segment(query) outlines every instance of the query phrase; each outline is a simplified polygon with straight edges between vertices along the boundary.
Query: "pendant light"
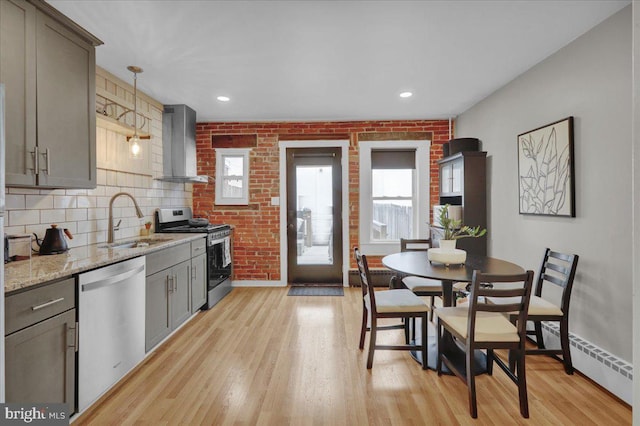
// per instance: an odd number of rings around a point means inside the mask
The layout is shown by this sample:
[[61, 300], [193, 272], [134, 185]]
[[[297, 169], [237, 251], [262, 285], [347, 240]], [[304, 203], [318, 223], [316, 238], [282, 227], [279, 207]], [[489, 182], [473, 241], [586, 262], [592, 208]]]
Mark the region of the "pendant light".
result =
[[140, 67], [131, 65], [126, 68], [134, 74], [134, 94], [133, 92], [134, 100], [134, 135], [130, 137], [127, 137], [127, 141], [129, 142], [130, 158], [137, 159], [142, 159], [142, 151], [140, 143], [140, 138], [137, 131], [138, 130], [137, 123], [137, 74], [144, 72]]

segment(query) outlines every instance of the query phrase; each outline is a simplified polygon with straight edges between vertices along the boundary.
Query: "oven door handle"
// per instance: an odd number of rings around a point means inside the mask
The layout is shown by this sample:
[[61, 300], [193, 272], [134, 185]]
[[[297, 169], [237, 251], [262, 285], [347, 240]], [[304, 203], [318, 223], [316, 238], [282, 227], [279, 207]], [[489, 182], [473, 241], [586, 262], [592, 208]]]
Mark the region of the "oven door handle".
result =
[[229, 239], [231, 237], [227, 236], [219, 239], [213, 240], [209, 243], [209, 246], [211, 246], [219, 244], [224, 244], [225, 240]]

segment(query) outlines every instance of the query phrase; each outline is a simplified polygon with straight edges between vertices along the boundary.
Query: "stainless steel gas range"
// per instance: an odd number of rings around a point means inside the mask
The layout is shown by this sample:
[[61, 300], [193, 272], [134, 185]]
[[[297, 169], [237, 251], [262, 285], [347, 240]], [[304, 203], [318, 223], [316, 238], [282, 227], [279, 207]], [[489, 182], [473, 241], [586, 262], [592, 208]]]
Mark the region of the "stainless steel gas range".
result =
[[233, 263], [232, 258], [232, 243], [231, 239], [232, 231], [230, 225], [224, 224], [212, 224], [204, 219], [194, 219], [191, 208], [187, 207], [159, 209], [155, 212], [155, 229], [157, 233], [207, 233], [207, 263], [208, 289], [207, 304], [202, 308], [207, 309], [212, 307], [231, 291], [231, 283]]

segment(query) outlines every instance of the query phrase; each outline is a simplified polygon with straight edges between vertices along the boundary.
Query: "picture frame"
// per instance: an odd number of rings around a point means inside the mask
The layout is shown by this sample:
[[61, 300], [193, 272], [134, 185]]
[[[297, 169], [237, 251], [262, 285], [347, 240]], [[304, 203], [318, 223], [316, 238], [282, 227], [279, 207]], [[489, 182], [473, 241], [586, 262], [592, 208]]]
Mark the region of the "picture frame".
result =
[[533, 215], [575, 217], [575, 181], [573, 116], [560, 120], [518, 135], [517, 143], [518, 149], [519, 213], [525, 215]]

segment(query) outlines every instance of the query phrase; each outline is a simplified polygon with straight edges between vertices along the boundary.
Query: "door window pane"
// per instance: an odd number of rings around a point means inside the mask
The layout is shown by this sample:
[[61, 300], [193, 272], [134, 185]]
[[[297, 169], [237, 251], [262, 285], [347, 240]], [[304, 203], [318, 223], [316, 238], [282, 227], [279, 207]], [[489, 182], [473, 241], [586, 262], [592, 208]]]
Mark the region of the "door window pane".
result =
[[320, 265], [333, 264], [332, 254], [333, 250], [332, 243], [333, 215], [332, 166], [296, 166], [297, 221], [296, 225], [297, 237], [297, 265]]

